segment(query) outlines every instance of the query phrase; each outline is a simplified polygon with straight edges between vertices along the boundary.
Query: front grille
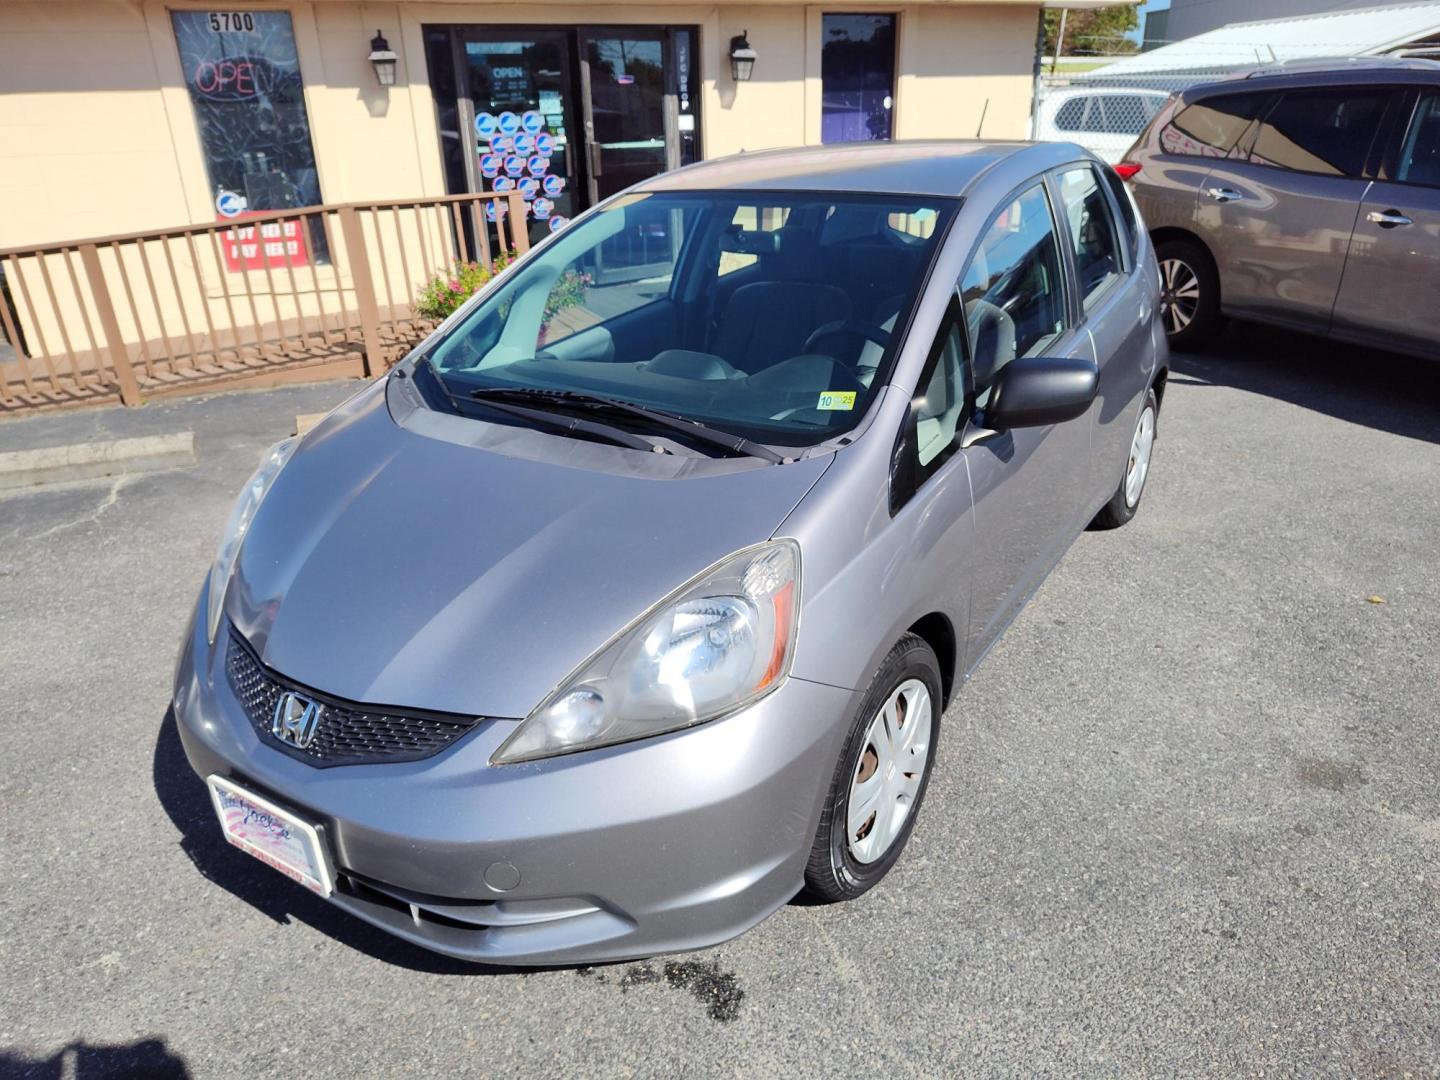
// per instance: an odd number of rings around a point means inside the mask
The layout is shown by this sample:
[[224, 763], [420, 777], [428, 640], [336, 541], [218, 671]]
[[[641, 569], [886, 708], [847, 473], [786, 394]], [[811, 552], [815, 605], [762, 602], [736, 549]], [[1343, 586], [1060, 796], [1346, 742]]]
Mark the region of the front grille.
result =
[[[481, 718], [383, 709], [334, 699], [287, 680], [263, 666], [240, 635], [232, 630], [225, 664], [231, 689], [264, 743], [317, 767], [413, 761], [434, 755], [476, 727]], [[271, 731], [279, 698], [288, 691], [296, 692], [315, 702], [320, 709], [313, 740], [303, 749], [281, 741]]]

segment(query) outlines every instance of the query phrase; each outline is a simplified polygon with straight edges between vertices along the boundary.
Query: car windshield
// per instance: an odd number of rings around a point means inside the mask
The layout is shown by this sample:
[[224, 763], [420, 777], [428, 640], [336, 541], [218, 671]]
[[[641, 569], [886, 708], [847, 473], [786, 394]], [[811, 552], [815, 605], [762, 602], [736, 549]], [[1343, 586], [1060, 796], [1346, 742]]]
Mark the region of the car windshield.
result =
[[510, 391], [558, 391], [612, 399], [679, 416], [755, 442], [809, 446], [852, 428], [883, 383], [925, 275], [958, 199], [803, 192], [688, 192], [627, 194], [571, 225], [522, 265], [505, 272], [482, 301], [427, 351], [434, 368], [455, 401], [506, 397]]

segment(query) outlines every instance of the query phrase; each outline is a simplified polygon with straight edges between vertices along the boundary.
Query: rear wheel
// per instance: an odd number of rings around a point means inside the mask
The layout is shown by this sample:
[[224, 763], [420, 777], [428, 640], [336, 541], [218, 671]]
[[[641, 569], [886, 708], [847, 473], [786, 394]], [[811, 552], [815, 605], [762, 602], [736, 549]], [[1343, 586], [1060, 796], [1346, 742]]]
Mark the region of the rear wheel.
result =
[[897, 642], [880, 666], [859, 708], [828, 792], [805, 875], [807, 891], [822, 900], [839, 901], [857, 897], [879, 882], [898, 859], [912, 831], [927, 786], [938, 739], [942, 698], [939, 662], [930, 646], [916, 635], [907, 634]]
[[1158, 401], [1153, 387], [1147, 391], [1130, 443], [1126, 468], [1116, 492], [1095, 518], [1093, 524], [1097, 528], [1115, 528], [1125, 524], [1135, 516], [1143, 495], [1153, 452], [1158, 414]]
[[1161, 286], [1160, 318], [1171, 347], [1180, 351], [1197, 348], [1212, 339], [1222, 325], [1219, 278], [1213, 259], [1203, 245], [1193, 240], [1175, 238], [1163, 240], [1156, 244]]

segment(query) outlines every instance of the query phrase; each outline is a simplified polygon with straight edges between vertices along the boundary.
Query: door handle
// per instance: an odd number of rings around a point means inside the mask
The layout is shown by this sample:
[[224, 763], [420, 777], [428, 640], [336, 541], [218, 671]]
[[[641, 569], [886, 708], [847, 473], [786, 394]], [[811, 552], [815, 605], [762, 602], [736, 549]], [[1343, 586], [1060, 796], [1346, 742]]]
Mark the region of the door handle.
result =
[[1372, 211], [1367, 214], [1367, 220], [1378, 225], [1382, 228], [1394, 228], [1412, 225], [1411, 218], [1396, 210], [1391, 209], [1384, 211]]
[[1233, 189], [1222, 187], [1211, 187], [1206, 189], [1205, 193], [1213, 200], [1222, 203], [1234, 201], [1241, 199], [1242, 195]]
[[589, 152], [589, 164], [592, 177], [599, 177], [603, 173], [602, 165], [601, 148], [599, 144], [593, 140], [593, 136], [588, 144]]

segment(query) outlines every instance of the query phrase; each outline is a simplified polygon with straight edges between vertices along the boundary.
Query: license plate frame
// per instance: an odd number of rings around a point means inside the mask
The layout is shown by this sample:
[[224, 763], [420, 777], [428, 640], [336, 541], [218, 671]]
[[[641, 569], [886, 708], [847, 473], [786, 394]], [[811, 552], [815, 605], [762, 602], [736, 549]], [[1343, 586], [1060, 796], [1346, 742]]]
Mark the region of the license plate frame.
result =
[[221, 830], [227, 842], [320, 896], [329, 897], [334, 891], [334, 874], [323, 838], [318, 827], [287, 809], [222, 776], [210, 775], [206, 781]]

